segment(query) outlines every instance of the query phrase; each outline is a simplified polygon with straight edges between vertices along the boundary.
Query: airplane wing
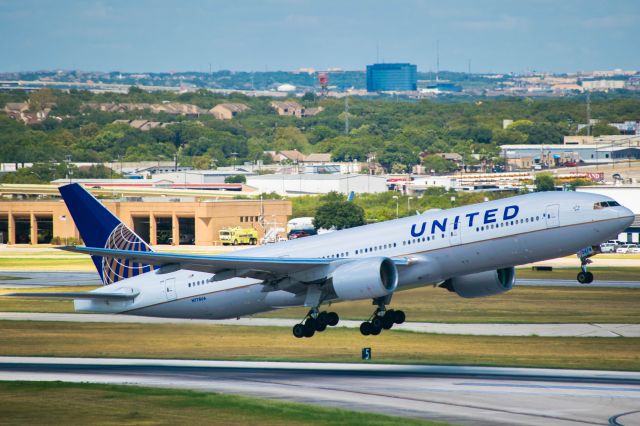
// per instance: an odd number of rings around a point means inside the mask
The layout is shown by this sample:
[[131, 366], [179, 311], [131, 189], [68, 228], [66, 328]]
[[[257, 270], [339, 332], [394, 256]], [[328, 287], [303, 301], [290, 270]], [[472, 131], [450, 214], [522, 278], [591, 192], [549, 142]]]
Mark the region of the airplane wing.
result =
[[26, 292], [22, 293], [14, 293], [4, 294], [1, 296], [34, 298], [52, 298], [75, 299], [103, 300], [116, 301], [122, 301], [131, 300], [138, 296], [140, 292], [122, 293], [110, 293], [88, 292]]
[[[350, 260], [343, 258], [325, 259], [315, 258], [267, 257], [234, 256], [214, 255], [202, 255], [148, 252], [110, 249], [78, 246], [65, 246], [57, 248], [64, 250], [96, 256], [130, 260], [134, 262], [150, 264], [163, 267], [175, 266], [175, 269], [184, 269], [222, 275], [220, 279], [225, 279], [239, 276], [248, 277], [254, 276], [253, 272], [259, 272], [279, 276], [305, 271], [316, 267], [327, 266], [334, 262], [346, 262]], [[408, 264], [408, 259], [403, 258], [399, 259], [393, 259], [397, 266], [404, 266]]]

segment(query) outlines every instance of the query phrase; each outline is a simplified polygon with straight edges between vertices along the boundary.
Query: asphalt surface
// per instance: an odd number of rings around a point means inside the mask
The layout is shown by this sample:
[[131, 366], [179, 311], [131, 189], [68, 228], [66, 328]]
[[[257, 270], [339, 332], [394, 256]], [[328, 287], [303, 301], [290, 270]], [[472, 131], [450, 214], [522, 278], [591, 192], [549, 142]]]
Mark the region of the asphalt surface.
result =
[[0, 357], [0, 380], [61, 381], [136, 385], [211, 391], [254, 396], [393, 415], [422, 418], [471, 425], [604, 425], [612, 419], [623, 425], [640, 424], [640, 373], [512, 368], [357, 364], [276, 363], [256, 362], [72, 358], [46, 358]]
[[[101, 282], [96, 272], [43, 272], [21, 271], [0, 271], [0, 276], [15, 277], [19, 279], [0, 280], [0, 288], [22, 288], [56, 286], [71, 286], [100, 285]], [[640, 281], [621, 281], [601, 280], [597, 280], [588, 285], [580, 284], [574, 280], [523, 279], [517, 278], [516, 285], [521, 286], [542, 286], [575, 287], [599, 287], [622, 288], [640, 288]]]
[[[400, 325], [394, 325], [393, 330], [401, 330], [425, 333], [460, 335], [495, 336], [525, 336], [560, 337], [640, 337], [640, 324], [490, 324], [406, 322]], [[50, 313], [0, 312], [0, 320], [25, 321], [54, 321], [71, 322], [165, 324], [231, 325], [238, 326], [271, 327], [282, 327], [291, 328], [300, 320], [292, 319], [264, 318], [246, 318], [222, 320], [200, 320], [173, 318], [160, 318], [126, 315], [98, 314]], [[337, 326], [347, 328], [358, 329], [361, 321], [341, 320]]]

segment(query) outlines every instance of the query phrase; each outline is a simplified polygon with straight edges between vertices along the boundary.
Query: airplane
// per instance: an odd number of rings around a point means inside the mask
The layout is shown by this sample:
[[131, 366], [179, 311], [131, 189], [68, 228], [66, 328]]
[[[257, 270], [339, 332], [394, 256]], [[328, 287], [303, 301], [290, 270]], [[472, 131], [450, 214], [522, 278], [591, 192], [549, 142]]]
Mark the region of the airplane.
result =
[[[515, 266], [577, 253], [582, 265], [577, 280], [586, 284], [593, 281], [593, 274], [586, 269], [590, 257], [598, 253], [597, 245], [618, 235], [634, 221], [634, 213], [609, 197], [581, 192], [539, 192], [443, 210], [430, 210], [418, 215], [237, 251], [230, 255], [202, 255], [156, 252], [79, 184], [75, 183], [58, 188], [86, 246], [64, 246], [59, 249], [90, 255], [104, 285], [90, 292], [30, 293], [27, 297], [54, 297], [73, 298], [76, 311], [179, 318], [222, 319], [240, 317], [293, 306], [309, 307], [309, 313], [291, 330], [296, 338], [309, 337], [339, 323], [338, 313], [321, 310], [322, 306], [342, 301], [371, 299], [376, 308], [369, 318], [360, 325], [362, 335], [376, 335], [406, 321], [405, 312], [387, 308], [395, 292], [430, 285], [448, 290], [464, 298], [491, 296], [512, 290], [515, 282]], [[28, 295], [13, 293], [21, 298]]]

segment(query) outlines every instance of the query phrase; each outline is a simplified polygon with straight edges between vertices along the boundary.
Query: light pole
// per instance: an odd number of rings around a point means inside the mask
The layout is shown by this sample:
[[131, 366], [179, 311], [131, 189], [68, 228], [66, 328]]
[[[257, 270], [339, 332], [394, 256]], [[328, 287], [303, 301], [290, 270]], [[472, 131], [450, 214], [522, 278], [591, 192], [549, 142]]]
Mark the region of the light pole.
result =
[[410, 203], [413, 198], [414, 200], [414, 197], [408, 197], [407, 200], [407, 211], [409, 214], [410, 210]]
[[67, 176], [69, 179], [69, 183], [72, 183], [72, 176], [73, 172], [74, 171], [70, 170], [71, 160], [71, 155], [66, 155], [67, 172]]
[[398, 196], [394, 196], [391, 198], [395, 199], [396, 203], [396, 219], [399, 218], [399, 198]]

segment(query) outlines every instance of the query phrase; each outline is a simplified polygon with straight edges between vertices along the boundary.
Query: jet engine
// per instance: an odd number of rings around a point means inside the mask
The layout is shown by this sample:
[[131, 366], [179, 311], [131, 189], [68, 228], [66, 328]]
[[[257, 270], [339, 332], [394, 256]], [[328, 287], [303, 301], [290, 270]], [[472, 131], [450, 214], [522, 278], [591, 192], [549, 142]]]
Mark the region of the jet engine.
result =
[[379, 258], [370, 258], [348, 262], [337, 267], [332, 274], [332, 284], [334, 292], [340, 299], [347, 300], [352, 300], [383, 297], [389, 295], [397, 288], [398, 282], [398, 271], [393, 261], [389, 258], [381, 257]]
[[454, 277], [445, 281], [441, 286], [452, 292], [454, 292], [464, 298], [475, 298], [495, 295], [503, 293], [512, 289], [515, 282], [515, 271], [514, 267], [510, 267], [501, 269]]

